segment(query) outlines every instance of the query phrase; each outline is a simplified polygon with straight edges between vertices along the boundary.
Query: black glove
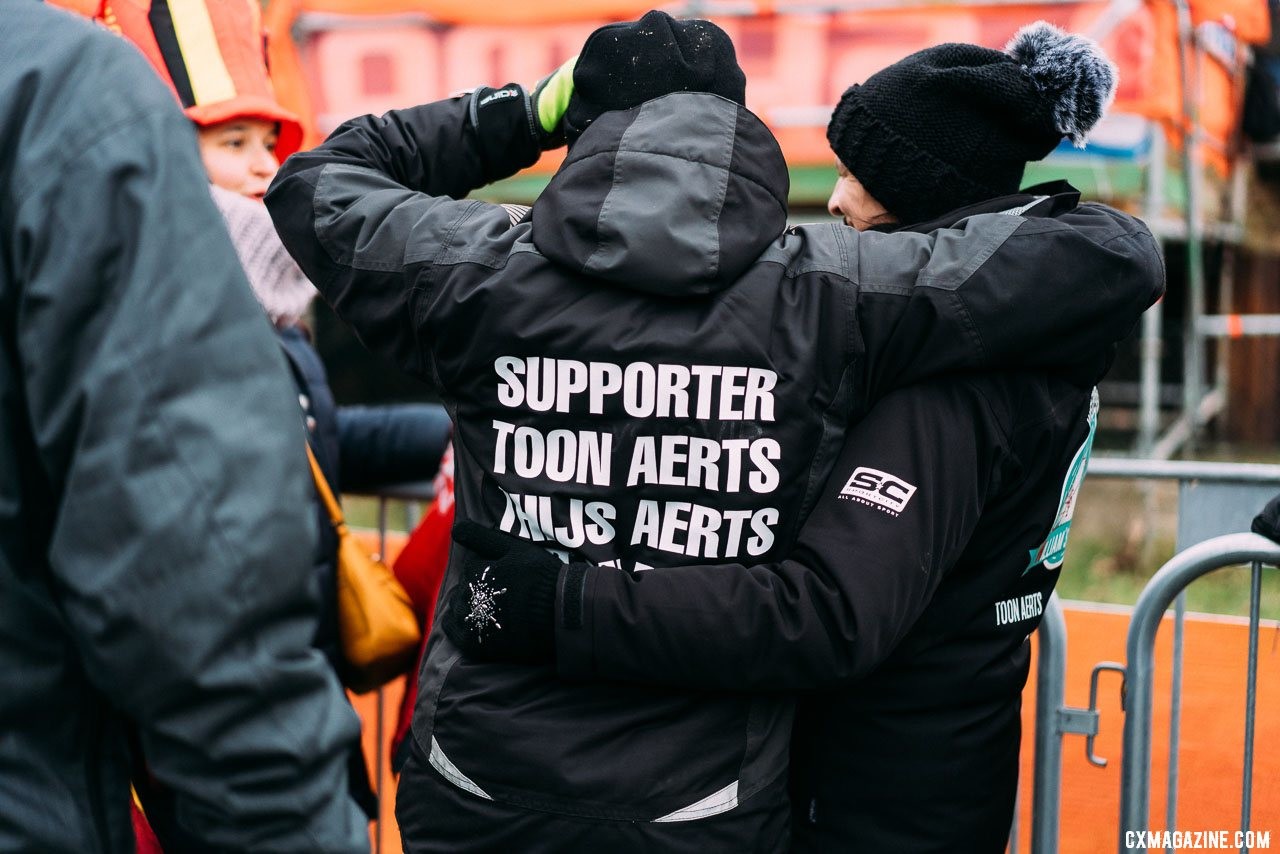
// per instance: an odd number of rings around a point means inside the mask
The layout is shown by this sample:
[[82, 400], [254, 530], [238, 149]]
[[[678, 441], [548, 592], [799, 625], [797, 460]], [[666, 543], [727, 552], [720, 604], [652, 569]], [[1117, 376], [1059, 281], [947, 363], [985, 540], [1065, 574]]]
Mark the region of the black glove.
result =
[[532, 109], [530, 96], [521, 85], [510, 83], [501, 88], [482, 87], [469, 93], [470, 101], [468, 123], [473, 134], [479, 156], [483, 182], [487, 184], [510, 176], [538, 161], [542, 150], [542, 141]]
[[1280, 494], [1267, 503], [1263, 510], [1253, 519], [1251, 530], [1280, 544]]
[[538, 82], [530, 92], [515, 82], [500, 88], [482, 87], [470, 93], [469, 122], [477, 138], [486, 184], [504, 178], [537, 161], [541, 152], [565, 145], [563, 118], [573, 91], [573, 73], [577, 59], [576, 55]]
[[464, 520], [453, 527], [453, 540], [470, 551], [463, 565], [462, 577], [450, 593], [442, 621], [445, 634], [467, 656], [481, 660], [530, 663], [546, 663], [554, 660], [555, 593], [562, 562], [543, 548], [515, 536]]

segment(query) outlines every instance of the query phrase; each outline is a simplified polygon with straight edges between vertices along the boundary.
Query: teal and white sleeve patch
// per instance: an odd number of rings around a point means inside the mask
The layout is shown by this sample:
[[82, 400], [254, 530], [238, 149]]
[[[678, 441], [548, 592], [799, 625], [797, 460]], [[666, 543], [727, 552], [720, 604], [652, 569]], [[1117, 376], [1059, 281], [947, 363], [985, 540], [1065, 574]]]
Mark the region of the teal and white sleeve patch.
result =
[[1044, 542], [1037, 549], [1029, 551], [1030, 559], [1023, 575], [1042, 563], [1047, 570], [1056, 570], [1063, 564], [1070, 529], [1080, 490], [1085, 478], [1097, 426], [1099, 403], [1098, 391], [1095, 386], [1092, 392], [1087, 420], [1088, 434], [1071, 462], [1062, 487], [1059, 506], [1053, 525]]

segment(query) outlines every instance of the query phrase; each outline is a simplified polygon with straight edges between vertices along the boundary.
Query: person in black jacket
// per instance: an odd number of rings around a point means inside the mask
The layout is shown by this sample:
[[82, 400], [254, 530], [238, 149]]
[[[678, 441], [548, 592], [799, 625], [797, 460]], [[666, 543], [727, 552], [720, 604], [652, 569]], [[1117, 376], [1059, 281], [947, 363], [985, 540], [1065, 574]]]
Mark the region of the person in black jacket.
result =
[[[289, 433], [308, 444], [332, 492], [370, 490], [396, 483], [430, 479], [438, 470], [451, 428], [447, 413], [437, 404], [401, 404], [370, 406], [339, 406], [332, 395], [326, 371], [302, 317], [317, 294], [285, 251], [261, 202], [229, 191], [215, 184], [209, 185], [255, 295], [270, 320], [293, 381], [290, 398], [298, 403], [298, 422], [304, 429]], [[349, 666], [342, 652], [338, 615], [338, 539], [327, 509], [313, 484], [309, 504], [317, 522], [317, 536], [308, 548], [314, 584], [319, 593], [320, 611], [313, 644], [322, 651], [343, 684], [349, 684]], [[377, 803], [361, 745], [356, 744], [350, 756], [350, 792], [371, 820], [377, 816]], [[166, 825], [148, 791], [141, 791], [152, 826], [168, 847], [182, 847], [178, 829]]]
[[358, 737], [358, 722], [323, 656], [311, 646], [317, 613], [307, 554], [296, 547], [316, 536], [308, 501], [309, 480], [287, 374], [210, 198], [192, 127], [136, 51], [108, 32], [40, 2], [0, 1], [0, 348], [0, 851], [132, 852], [129, 741], [135, 736], [188, 835], [208, 851], [368, 851], [367, 823], [347, 793], [347, 756]]
[[[745, 82], [726, 35], [707, 21], [677, 21], [657, 12], [594, 32], [575, 65], [563, 67], [529, 95], [516, 84], [346, 123], [318, 148], [289, 159], [265, 198], [283, 240], [313, 282], [369, 345], [438, 384], [455, 421], [458, 514], [585, 560], [634, 570], [734, 558], [769, 562], [787, 554], [835, 459], [849, 423], [889, 390], [949, 369], [989, 367], [1017, 358], [1038, 366], [1100, 362], [1097, 349], [1124, 336], [1164, 287], [1157, 248], [1145, 226], [1120, 212], [1062, 197], [1034, 209], [980, 213], [928, 232], [862, 233], [834, 224], [785, 230], [786, 169], [775, 139], [743, 106]], [[462, 653], [437, 624], [422, 672], [411, 757], [396, 804], [407, 851], [776, 850], [787, 839], [786, 754], [794, 702], [786, 696], [562, 682], [551, 668], [488, 662]], [[563, 131], [569, 155], [528, 216], [462, 196], [529, 163]], [[472, 594], [464, 621], [484, 637], [506, 630], [493, 609], [512, 590], [491, 584], [482, 567], [462, 581], [468, 550], [456, 549], [442, 595], [463, 583]], [[531, 596], [577, 620], [585, 569], [575, 562], [564, 576], [537, 576]], [[554, 640], [538, 635], [520, 657], [544, 660]], [[1011, 273], [1035, 269], [1034, 289]], [[694, 606], [679, 593], [670, 608]]]
[[[295, 385], [292, 399], [297, 401], [304, 434], [333, 492], [370, 490], [390, 484], [431, 479], [438, 469], [451, 429], [447, 413], [437, 404], [401, 404], [370, 406], [339, 406], [334, 400], [326, 371], [302, 317], [317, 294], [282, 246], [262, 203], [226, 191], [214, 184], [211, 189], [246, 272], [252, 290], [272, 323]], [[346, 670], [338, 635], [336, 562], [338, 542], [326, 509], [313, 489], [311, 505], [320, 530], [310, 554], [323, 608], [315, 642], [342, 677]]]
[[[464, 522], [454, 536], [475, 555], [463, 575], [501, 589], [485, 626], [464, 618], [475, 612], [475, 595], [456, 587], [443, 622], [457, 646], [478, 659], [526, 659], [533, 648], [565, 678], [595, 678], [704, 690], [797, 691], [836, 688], [804, 697], [795, 723], [792, 754], [793, 850], [807, 852], [1002, 852], [1012, 817], [1018, 770], [1020, 693], [1027, 678], [1029, 641], [1058, 577], [1097, 422], [1099, 369], [1081, 371], [1019, 371], [952, 375], [893, 391], [852, 428], [812, 513], [787, 559], [752, 566], [748, 561], [627, 573], [607, 567], [566, 567], [526, 541]], [[1114, 76], [1094, 45], [1040, 24], [1020, 32], [1004, 53], [970, 45], [943, 45], [909, 57], [846, 92], [828, 130], [840, 163], [830, 211], [854, 228], [928, 231], [985, 211], [1022, 211], [1077, 204], [1076, 194], [1063, 184], [1016, 191], [1025, 160], [1045, 154], [1058, 137], [1029, 142], [1017, 123], [1050, 113], [1045, 124], [1079, 140], [1098, 117], [1086, 108], [1106, 101]], [[548, 604], [530, 595], [540, 575], [559, 579], [562, 597]], [[1061, 93], [1100, 92], [1081, 102], [1058, 124]], [[1024, 76], [1039, 86], [1019, 88]]]

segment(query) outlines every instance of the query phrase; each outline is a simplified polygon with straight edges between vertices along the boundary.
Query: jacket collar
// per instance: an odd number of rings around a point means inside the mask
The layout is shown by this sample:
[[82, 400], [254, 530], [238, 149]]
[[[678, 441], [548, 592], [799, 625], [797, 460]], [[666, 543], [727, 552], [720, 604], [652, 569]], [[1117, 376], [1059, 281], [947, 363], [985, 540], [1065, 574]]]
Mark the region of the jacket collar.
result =
[[1056, 217], [1077, 207], [1080, 202], [1080, 191], [1065, 180], [1055, 180], [1028, 187], [1016, 193], [987, 200], [953, 210], [930, 221], [902, 226], [882, 226], [875, 229], [888, 232], [899, 231], [926, 233], [942, 228], [952, 227], [967, 217], [985, 213], [1018, 212], [1021, 216]]

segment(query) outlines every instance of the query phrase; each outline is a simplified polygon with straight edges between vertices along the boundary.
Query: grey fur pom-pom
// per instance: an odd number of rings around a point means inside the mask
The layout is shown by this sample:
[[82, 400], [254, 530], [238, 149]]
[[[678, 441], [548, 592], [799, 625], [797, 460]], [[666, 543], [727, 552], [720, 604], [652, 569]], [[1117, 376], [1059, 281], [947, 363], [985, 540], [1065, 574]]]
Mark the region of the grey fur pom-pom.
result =
[[1071, 140], [1076, 147], [1083, 148], [1087, 134], [1098, 122], [1114, 97], [1118, 76], [1116, 67], [1096, 43], [1085, 37], [1068, 33], [1044, 21], [1038, 21], [1019, 30], [1004, 49], [1030, 74], [1045, 95], [1053, 99], [1053, 116], [1056, 129]]

